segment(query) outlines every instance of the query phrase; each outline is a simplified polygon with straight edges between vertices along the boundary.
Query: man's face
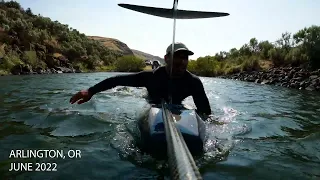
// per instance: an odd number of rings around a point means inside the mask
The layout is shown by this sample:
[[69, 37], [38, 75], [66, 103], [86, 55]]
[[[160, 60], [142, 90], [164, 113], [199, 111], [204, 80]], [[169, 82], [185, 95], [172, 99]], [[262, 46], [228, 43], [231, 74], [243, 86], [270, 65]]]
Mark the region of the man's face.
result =
[[[189, 56], [188, 55], [185, 51], [178, 51], [174, 53], [173, 60], [172, 75], [176, 76], [180, 76], [184, 74], [184, 73], [187, 69]], [[167, 64], [171, 65], [171, 54], [169, 54], [168, 59], [168, 60]], [[169, 67], [171, 67], [170, 65]]]

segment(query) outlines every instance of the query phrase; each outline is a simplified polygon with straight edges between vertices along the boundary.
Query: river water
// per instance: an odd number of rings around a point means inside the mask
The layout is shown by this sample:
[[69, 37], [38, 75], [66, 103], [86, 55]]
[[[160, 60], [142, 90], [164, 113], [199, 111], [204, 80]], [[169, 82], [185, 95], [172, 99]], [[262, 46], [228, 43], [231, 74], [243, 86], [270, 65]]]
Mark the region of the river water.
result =
[[[119, 87], [97, 94], [87, 103], [81, 105], [69, 104], [70, 97], [79, 90], [87, 88], [104, 79], [119, 73], [82, 73], [80, 74], [66, 74], [11, 76], [0, 77], [0, 176], [4, 179], [12, 178], [19, 179], [154, 179], [169, 178], [169, 172], [165, 162], [155, 160], [148, 155], [140, 152], [136, 145], [139, 136], [136, 121], [147, 112], [146, 90], [143, 88]], [[203, 156], [194, 158], [204, 179], [320, 179], [320, 97], [318, 92], [309, 92], [286, 88], [224, 79], [201, 77], [213, 111], [220, 123], [207, 123], [208, 139], [205, 147], [206, 151]], [[33, 159], [9, 157], [12, 150], [21, 150], [30, 149], [63, 150], [67, 158], [52, 158]], [[19, 163], [35, 162], [57, 163], [56, 172], [9, 172], [10, 166], [12, 162]], [[68, 150], [81, 150], [81, 157], [71, 158], [67, 156]], [[183, 103], [194, 106], [190, 96]]]

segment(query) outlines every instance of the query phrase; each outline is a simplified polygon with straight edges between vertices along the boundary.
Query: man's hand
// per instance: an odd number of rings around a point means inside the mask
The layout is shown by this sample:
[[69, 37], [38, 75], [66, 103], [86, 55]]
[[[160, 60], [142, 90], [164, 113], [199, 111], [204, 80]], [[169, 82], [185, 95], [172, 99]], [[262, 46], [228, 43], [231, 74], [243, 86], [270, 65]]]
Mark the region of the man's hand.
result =
[[[80, 91], [74, 95], [73, 96], [70, 100], [70, 103], [73, 104], [78, 101], [78, 103], [79, 104], [81, 104], [90, 100], [92, 96], [89, 92], [88, 90], [82, 90]], [[79, 101], [77, 100], [81, 100]]]

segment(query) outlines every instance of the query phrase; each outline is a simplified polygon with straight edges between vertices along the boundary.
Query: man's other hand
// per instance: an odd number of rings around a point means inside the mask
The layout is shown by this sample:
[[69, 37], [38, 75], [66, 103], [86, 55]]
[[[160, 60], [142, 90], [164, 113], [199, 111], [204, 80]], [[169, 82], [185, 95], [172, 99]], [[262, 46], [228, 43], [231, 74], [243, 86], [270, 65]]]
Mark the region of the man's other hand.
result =
[[86, 102], [90, 100], [92, 96], [89, 92], [88, 90], [82, 90], [80, 91], [71, 97], [70, 102], [72, 104], [73, 104], [78, 101], [78, 104], [81, 104]]

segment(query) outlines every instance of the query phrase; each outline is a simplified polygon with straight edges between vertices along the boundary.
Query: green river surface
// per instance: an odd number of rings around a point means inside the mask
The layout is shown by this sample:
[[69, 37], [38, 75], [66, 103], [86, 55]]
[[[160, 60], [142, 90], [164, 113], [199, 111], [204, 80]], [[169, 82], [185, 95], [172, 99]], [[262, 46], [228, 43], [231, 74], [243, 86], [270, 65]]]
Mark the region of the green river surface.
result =
[[[164, 161], [156, 161], [148, 155], [140, 152], [136, 145], [139, 138], [137, 126], [137, 120], [148, 112], [145, 88], [123, 87], [117, 87], [97, 94], [88, 102], [81, 105], [69, 103], [70, 97], [79, 90], [88, 88], [106, 78], [121, 73], [82, 73], [74, 74], [31, 75], [25, 76], [4, 76], [0, 78], [0, 179], [152, 179], [169, 179], [169, 170]], [[204, 179], [320, 179], [320, 97], [318, 93], [232, 80], [201, 77], [214, 114], [222, 123], [207, 123], [207, 140], [205, 146], [205, 154], [195, 160]], [[81, 157], [75, 158], [47, 158], [37, 159], [17, 158], [9, 157], [11, 150], [21, 150], [23, 149], [47, 149], [64, 150], [65, 156], [68, 150], [81, 150]], [[57, 163], [57, 172], [9, 172], [11, 162], [33, 163], [40, 162]], [[183, 103], [194, 106], [192, 98], [188, 97]]]

